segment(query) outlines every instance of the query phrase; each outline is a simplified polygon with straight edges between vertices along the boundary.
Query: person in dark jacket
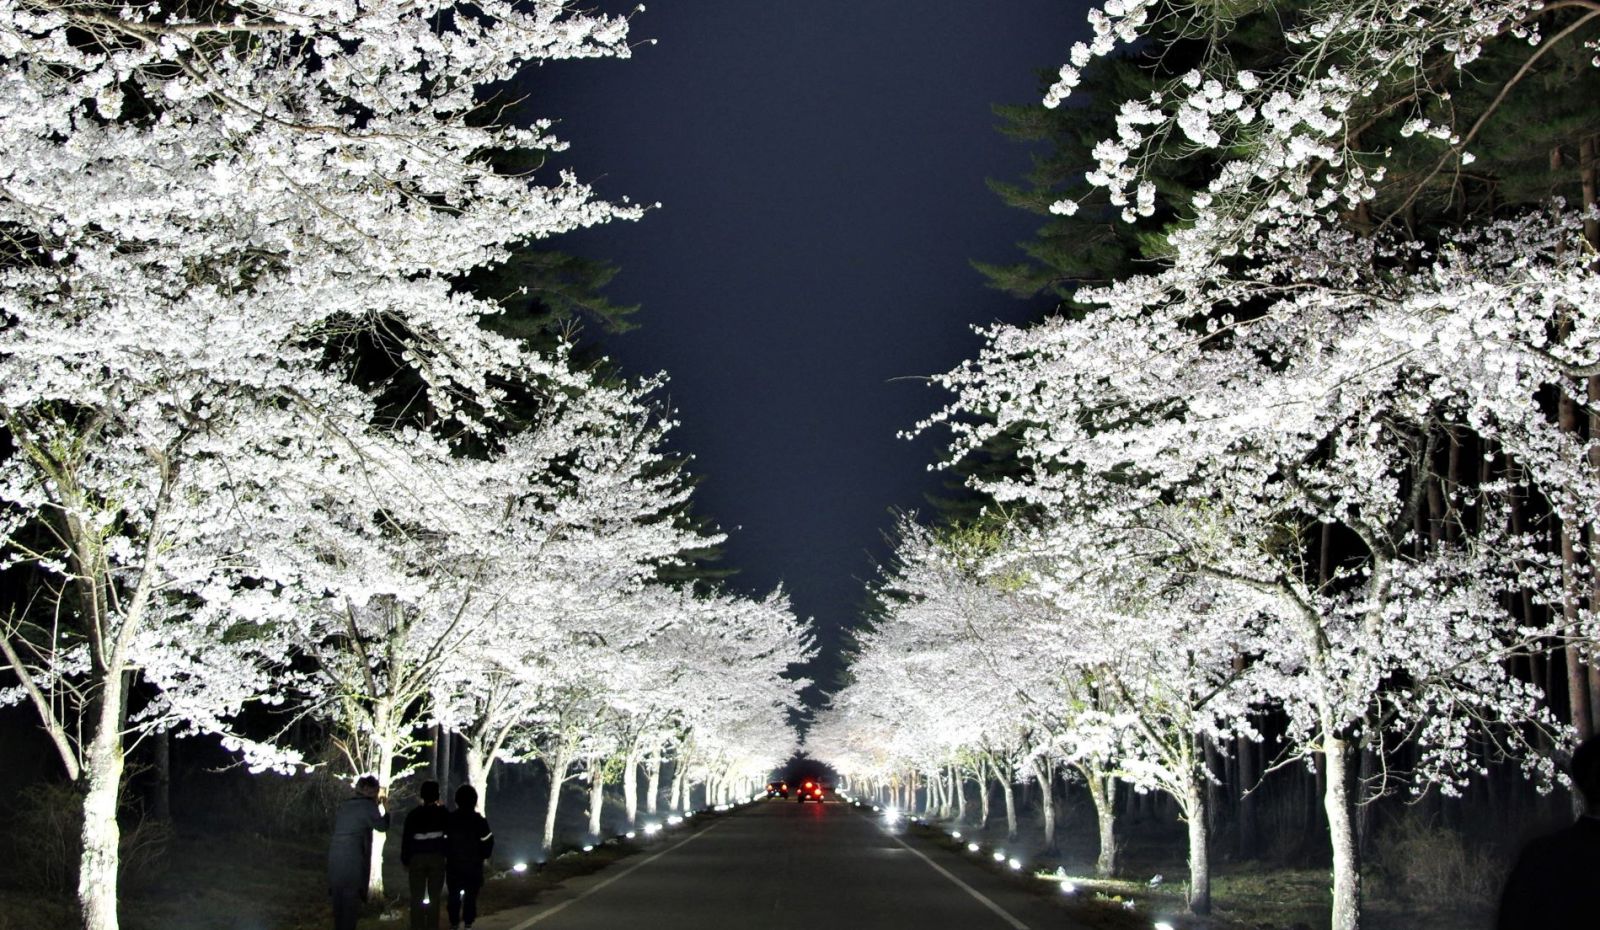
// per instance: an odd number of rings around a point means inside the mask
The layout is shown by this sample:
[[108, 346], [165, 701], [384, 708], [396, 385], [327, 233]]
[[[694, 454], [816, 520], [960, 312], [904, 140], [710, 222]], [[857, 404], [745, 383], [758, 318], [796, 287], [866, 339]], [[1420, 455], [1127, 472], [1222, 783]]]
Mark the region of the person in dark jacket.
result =
[[440, 802], [440, 784], [430, 780], [422, 783], [419, 790], [421, 805], [409, 812], [404, 820], [400, 857], [409, 874], [410, 910], [410, 930], [440, 930], [440, 915], [444, 891], [449, 813]]
[[1572, 756], [1570, 776], [1585, 801], [1586, 813], [1572, 825], [1556, 833], [1534, 840], [1521, 852], [1507, 880], [1500, 905], [1496, 930], [1591, 930], [1600, 924], [1600, 884], [1594, 880], [1600, 872], [1600, 737], [1593, 737], [1581, 744]]
[[459, 930], [464, 917], [466, 930], [471, 930], [477, 914], [477, 896], [484, 882], [485, 863], [493, 851], [493, 834], [485, 817], [476, 811], [478, 796], [476, 789], [469, 785], [463, 785], [455, 792], [456, 809], [451, 812], [448, 829], [448, 852], [446, 869], [448, 886], [448, 908], [452, 930]]
[[367, 900], [373, 833], [388, 830], [390, 820], [383, 806], [386, 800], [375, 777], [367, 774], [355, 783], [356, 795], [342, 802], [336, 812], [329, 852], [329, 886], [332, 899], [335, 930], [355, 930], [362, 904]]

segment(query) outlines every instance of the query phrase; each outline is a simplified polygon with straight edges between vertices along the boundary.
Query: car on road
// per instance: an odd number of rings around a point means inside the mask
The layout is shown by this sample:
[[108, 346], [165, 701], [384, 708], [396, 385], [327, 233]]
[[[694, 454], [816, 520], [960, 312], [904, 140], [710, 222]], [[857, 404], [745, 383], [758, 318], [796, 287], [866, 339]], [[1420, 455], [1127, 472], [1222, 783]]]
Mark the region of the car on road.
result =
[[797, 792], [799, 804], [811, 799], [821, 804], [824, 800], [825, 785], [816, 779], [807, 779], [802, 782]]
[[789, 795], [789, 786], [784, 782], [769, 782], [766, 787], [766, 798], [787, 798]]

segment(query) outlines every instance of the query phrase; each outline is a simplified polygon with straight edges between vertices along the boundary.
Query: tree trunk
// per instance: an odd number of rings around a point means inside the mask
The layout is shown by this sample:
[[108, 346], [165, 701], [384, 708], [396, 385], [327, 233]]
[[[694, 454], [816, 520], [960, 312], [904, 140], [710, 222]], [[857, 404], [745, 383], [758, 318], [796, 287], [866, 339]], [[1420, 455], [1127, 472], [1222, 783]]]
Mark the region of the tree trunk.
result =
[[[1578, 615], [1580, 611], [1578, 583], [1579, 565], [1576, 551], [1578, 543], [1569, 525], [1570, 521], [1564, 516], [1559, 521], [1559, 545], [1562, 563], [1563, 601], [1562, 608], [1564, 649], [1570, 718], [1580, 743], [1594, 733], [1594, 720], [1590, 714], [1587, 672], [1575, 646]], [[1575, 434], [1579, 431], [1576, 403], [1563, 389], [1558, 396], [1557, 414], [1559, 427], [1563, 432]], [[1591, 140], [1585, 140], [1580, 146], [1580, 179], [1592, 185], [1594, 153]], [[1553, 175], [1564, 170], [1561, 149], [1557, 146], [1550, 151], [1550, 169]], [[1564, 337], [1570, 329], [1570, 324], [1563, 322], [1559, 334]], [[1593, 189], [1585, 189], [1586, 200], [1593, 196]]]
[[471, 740], [466, 740], [464, 748], [465, 776], [466, 782], [475, 788], [480, 793], [478, 811], [483, 814], [487, 809], [487, 795], [488, 779], [493, 760], [484, 749]]
[[541, 838], [541, 850], [547, 859], [553, 849], [558, 809], [563, 786], [572, 761], [563, 747], [548, 765], [549, 779], [549, 786], [545, 821]]
[[1256, 814], [1256, 799], [1253, 791], [1257, 777], [1255, 766], [1256, 743], [1241, 735], [1236, 742], [1236, 767], [1239, 792], [1237, 814], [1238, 838], [1238, 854], [1241, 859], [1253, 859], [1258, 855], [1259, 845], [1258, 826]]
[[1000, 781], [1002, 790], [1007, 823], [1007, 840], [1012, 841], [1016, 839], [1018, 832], [1016, 809], [1013, 784], [1008, 774], [1000, 771], [997, 766], [996, 771]]
[[603, 761], [593, 756], [588, 763], [590, 783], [589, 798], [589, 835], [597, 841], [603, 838], [602, 827], [602, 819], [604, 796], [604, 782]]
[[[1370, 718], [1363, 729], [1359, 752], [1359, 771], [1357, 784], [1363, 786], [1372, 783], [1377, 776], [1381, 762], [1376, 753], [1367, 743], [1375, 729]], [[1356, 806], [1356, 841], [1358, 849], [1366, 851], [1371, 848], [1375, 807], [1369, 803]], [[1430, 794], [1442, 800], [1442, 793], [1431, 789]]]
[[673, 760], [673, 772], [670, 790], [670, 808], [681, 815], [686, 809], [686, 800], [684, 786], [687, 767], [685, 758], [680, 754]]
[[449, 798], [444, 789], [443, 767], [441, 742], [444, 737], [445, 728], [436, 722], [432, 727], [431, 740], [429, 751], [429, 765], [430, 777], [439, 782], [441, 786], [441, 797]]
[[1116, 788], [1114, 779], [1086, 769], [1084, 772], [1096, 813], [1099, 838], [1099, 847], [1096, 864], [1097, 877], [1109, 878], [1117, 874], [1118, 860], [1118, 851], [1115, 833], [1115, 808]]
[[1324, 719], [1325, 811], [1328, 819], [1333, 859], [1333, 899], [1331, 930], [1358, 930], [1360, 922], [1361, 898], [1360, 853], [1355, 830], [1355, 803], [1350, 784], [1351, 747], [1347, 740], [1329, 735], [1330, 721]]
[[1326, 777], [1327, 767], [1322, 754], [1316, 754], [1313, 759], [1313, 772], [1309, 774], [1313, 784], [1313, 788], [1309, 798], [1309, 809], [1310, 824], [1314, 827], [1320, 827], [1325, 815], [1328, 792], [1328, 786]]
[[1200, 737], [1207, 774], [1212, 776], [1206, 779], [1205, 786], [1206, 813], [1208, 820], [1206, 825], [1208, 837], [1215, 835], [1218, 828], [1217, 820], [1223, 808], [1222, 792], [1223, 778], [1227, 770], [1215, 743], [1209, 737]]
[[1188, 905], [1191, 913], [1199, 915], [1209, 914], [1211, 905], [1208, 844], [1209, 834], [1207, 822], [1206, 793], [1203, 787], [1192, 782], [1180, 800], [1187, 823], [1189, 847], [1189, 882]]
[[966, 809], [964, 785], [964, 780], [959, 765], [951, 764], [949, 772], [956, 805], [956, 823], [958, 827], [964, 825], [966, 820]]
[[171, 743], [170, 734], [164, 729], [152, 735], [152, 746], [154, 761], [154, 783], [150, 801], [150, 815], [155, 820], [165, 822], [171, 820]]
[[1053, 853], [1058, 849], [1055, 838], [1056, 832], [1056, 823], [1053, 793], [1053, 767], [1048, 760], [1035, 760], [1034, 770], [1040, 789], [1043, 826], [1044, 852]]
[[622, 782], [626, 820], [628, 827], [632, 828], [637, 825], [639, 808], [638, 780], [640, 760], [640, 753], [635, 749], [628, 752], [624, 760], [622, 772]]
[[[392, 731], [393, 714], [385, 702], [380, 702], [373, 715], [373, 774], [378, 780], [380, 792], [386, 796], [393, 780], [394, 748], [398, 743], [399, 734]], [[383, 857], [387, 836], [387, 832], [375, 832], [372, 841], [369, 868], [368, 899], [382, 899], [384, 895], [383, 870]]]
[[82, 848], [79, 873], [78, 896], [85, 930], [118, 930], [118, 877], [120, 862], [120, 832], [117, 818], [118, 798], [125, 762], [122, 738], [123, 674], [113, 672], [103, 675], [104, 686], [93, 738], [85, 755], [86, 790], [83, 801]]
[[978, 829], [981, 831], [986, 829], [989, 818], [989, 794], [988, 781], [984, 764], [980, 761], [975, 768], [976, 783], [979, 790], [979, 818]]
[[652, 746], [646, 760], [646, 769], [647, 781], [645, 803], [645, 812], [652, 816], [658, 814], [658, 803], [660, 791], [661, 759], [661, 749], [660, 742], [656, 741]]
[[1580, 178], [1583, 204], [1586, 209], [1592, 211], [1583, 222], [1584, 235], [1591, 247], [1600, 251], [1600, 219], [1593, 215], [1592, 209], [1600, 205], [1600, 143], [1594, 135], [1580, 140]]
[[[1578, 743], [1594, 733], [1589, 711], [1588, 676], [1576, 645], [1579, 609], [1578, 568], [1575, 541], [1566, 521], [1562, 520], [1559, 536], [1564, 596], [1562, 606], [1564, 651], [1570, 720], [1577, 732]], [[1563, 426], [1571, 416], [1572, 403], [1564, 394], [1560, 402]]]

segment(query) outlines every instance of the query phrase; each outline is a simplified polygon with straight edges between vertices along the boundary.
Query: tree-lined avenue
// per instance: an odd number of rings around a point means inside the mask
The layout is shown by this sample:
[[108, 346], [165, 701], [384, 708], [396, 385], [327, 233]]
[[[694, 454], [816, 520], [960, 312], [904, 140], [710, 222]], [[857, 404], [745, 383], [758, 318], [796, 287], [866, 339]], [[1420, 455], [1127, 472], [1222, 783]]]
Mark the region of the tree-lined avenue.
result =
[[778, 930], [836, 927], [1013, 930], [1071, 927], [1059, 908], [958, 857], [883, 828], [878, 820], [841, 803], [806, 804], [772, 800], [749, 806], [636, 863], [624, 863], [595, 875], [592, 882], [530, 910], [494, 915], [476, 924], [482, 930], [595, 930], [629, 924], [645, 915], [658, 930], [756, 926]]

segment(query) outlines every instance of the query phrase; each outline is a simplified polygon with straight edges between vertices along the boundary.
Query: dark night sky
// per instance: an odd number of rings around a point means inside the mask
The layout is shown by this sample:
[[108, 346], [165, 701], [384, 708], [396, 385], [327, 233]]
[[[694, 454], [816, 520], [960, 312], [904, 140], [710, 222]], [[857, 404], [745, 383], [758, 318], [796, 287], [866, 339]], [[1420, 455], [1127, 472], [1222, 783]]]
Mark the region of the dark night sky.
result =
[[918, 377], [943, 371], [977, 351], [970, 325], [1024, 318], [1040, 310], [988, 289], [968, 260], [1012, 261], [1038, 219], [1006, 207], [985, 187], [985, 177], [1014, 179], [1027, 169], [1028, 150], [996, 133], [991, 104], [1039, 100], [1039, 69], [1056, 67], [1084, 31], [1084, 0], [697, 0], [655, 5], [632, 20], [635, 40], [658, 39], [624, 62], [584, 61], [547, 66], [537, 77], [533, 112], [563, 120], [558, 132], [574, 146], [562, 159], [605, 196], [665, 204], [636, 224], [616, 224], [559, 239], [556, 247], [618, 263], [623, 272], [607, 295], [620, 303], [642, 303], [637, 330], [601, 342], [631, 372], [669, 371], [671, 401], [682, 421], [675, 445], [695, 457], [693, 471], [704, 477], [697, 504], [731, 535], [725, 551], [738, 588], [759, 593], [784, 582], [800, 615], [814, 619], [824, 654], [812, 676], [825, 680], [837, 672], [837, 630], [853, 623], [896, 509], [919, 509], [940, 480], [926, 471], [938, 445], [896, 437], [941, 404], [943, 395]]

